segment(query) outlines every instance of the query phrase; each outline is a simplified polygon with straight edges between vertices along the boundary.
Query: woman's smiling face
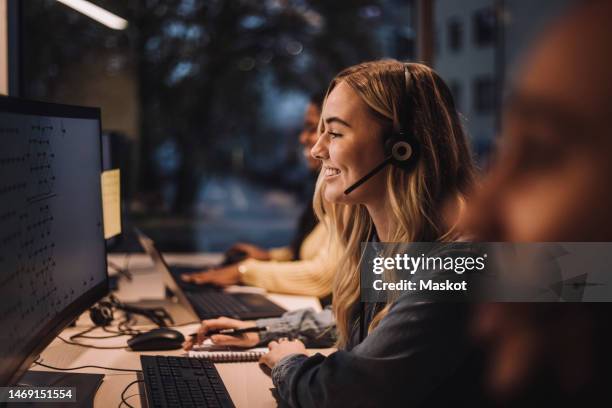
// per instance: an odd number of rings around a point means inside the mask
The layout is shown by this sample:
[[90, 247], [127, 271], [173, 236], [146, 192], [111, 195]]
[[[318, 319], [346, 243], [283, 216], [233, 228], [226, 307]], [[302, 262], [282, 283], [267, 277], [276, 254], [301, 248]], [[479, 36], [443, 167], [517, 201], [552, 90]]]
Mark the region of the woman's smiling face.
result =
[[312, 155], [321, 161], [325, 187], [324, 197], [327, 201], [339, 203], [360, 203], [365, 204], [374, 200], [379, 200], [385, 192], [385, 171], [381, 172], [348, 195], [343, 194], [345, 190], [383, 161], [385, 157], [383, 145], [383, 125], [376, 119], [366, 103], [361, 98], [344, 80], [338, 84], [327, 97], [322, 112], [322, 126], [318, 140], [312, 150]]

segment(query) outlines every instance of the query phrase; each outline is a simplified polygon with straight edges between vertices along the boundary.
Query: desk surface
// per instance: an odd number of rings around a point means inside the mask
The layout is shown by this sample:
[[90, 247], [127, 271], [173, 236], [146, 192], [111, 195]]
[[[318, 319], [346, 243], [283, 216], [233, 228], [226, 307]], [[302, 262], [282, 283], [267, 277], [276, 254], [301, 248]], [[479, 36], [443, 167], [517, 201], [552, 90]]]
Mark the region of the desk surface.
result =
[[[135, 352], [124, 349], [99, 350], [67, 344], [56, 338], [44, 351], [41, 356], [43, 362], [49, 365], [59, 367], [76, 367], [86, 365], [99, 365], [108, 367], [140, 370], [140, 355], [185, 355], [182, 350], [155, 352]], [[262, 372], [257, 363], [223, 363], [216, 366], [236, 407], [272, 407], [276, 405], [269, 389], [273, 386], [270, 378]], [[132, 282], [121, 279], [117, 297], [124, 302], [160, 301], [163, 297], [164, 290], [161, 278], [154, 270], [150, 261], [146, 256], [138, 254], [127, 257], [122, 255], [110, 255], [109, 260], [122, 267], [128, 266], [134, 277]], [[104, 381], [96, 395], [95, 407], [119, 406], [121, 392], [128, 384], [136, 379], [136, 374], [98, 369], [86, 368], [71, 372], [96, 373], [105, 374]], [[268, 294], [269, 298], [289, 310], [310, 307], [320, 310], [320, 304], [316, 298], [310, 297]], [[197, 265], [215, 262], [220, 258], [214, 255], [198, 254], [187, 254], [183, 255], [170, 255], [166, 257], [169, 263], [193, 264]], [[78, 339], [79, 342], [101, 346], [123, 346], [129, 337], [120, 337], [107, 339]], [[75, 327], [66, 328], [61, 335], [65, 339], [92, 325], [86, 312], [79, 319]], [[129, 403], [136, 407], [140, 406], [138, 387], [134, 385], [126, 394]], [[196, 330], [198, 323], [190, 323], [175, 328], [187, 336]], [[178, 311], [179, 305], [168, 305], [171, 315]], [[100, 328], [88, 334], [95, 336], [101, 336], [105, 334]], [[137, 328], [147, 329], [155, 326], [142, 325]], [[45, 371], [45, 368], [35, 366], [31, 369]]]

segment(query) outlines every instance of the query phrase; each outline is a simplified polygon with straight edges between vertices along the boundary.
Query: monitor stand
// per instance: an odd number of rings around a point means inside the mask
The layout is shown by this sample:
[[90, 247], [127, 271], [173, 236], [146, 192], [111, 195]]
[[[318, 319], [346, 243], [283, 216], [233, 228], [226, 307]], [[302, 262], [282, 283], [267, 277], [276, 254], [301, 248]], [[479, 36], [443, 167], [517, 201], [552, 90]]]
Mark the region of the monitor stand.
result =
[[[70, 373], [60, 372], [38, 371], [31, 370], [26, 372], [18, 382], [18, 386], [23, 386], [42, 387], [46, 386], [59, 387], [72, 387], [76, 388], [76, 402], [56, 403], [48, 403], [42, 404], [50, 408], [62, 406], [76, 408], [93, 407], [95, 395], [103, 380], [104, 375], [100, 374]], [[38, 403], [16, 403], [11, 405], [23, 408], [30, 406], [34, 407]]]

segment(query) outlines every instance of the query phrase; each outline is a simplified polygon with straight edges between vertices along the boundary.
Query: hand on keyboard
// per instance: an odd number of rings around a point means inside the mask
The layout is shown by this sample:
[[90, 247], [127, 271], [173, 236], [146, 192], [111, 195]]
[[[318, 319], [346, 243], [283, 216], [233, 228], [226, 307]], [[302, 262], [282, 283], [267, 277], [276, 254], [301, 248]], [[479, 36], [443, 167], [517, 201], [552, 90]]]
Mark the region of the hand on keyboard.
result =
[[[213, 330], [226, 329], [241, 329], [255, 326], [255, 321], [244, 321], [223, 317], [215, 319], [203, 320], [198, 332], [196, 340], [189, 338], [182, 346], [187, 350], [191, 349], [194, 344], [200, 344], [208, 337], [206, 333]], [[259, 333], [246, 333], [239, 336], [217, 334], [213, 335], [210, 338], [215, 345], [230, 346], [249, 348], [255, 347], [260, 341]]]
[[240, 273], [238, 267], [238, 263], [220, 268], [187, 274], [182, 274], [181, 277], [182, 281], [198, 284], [211, 284], [219, 286], [226, 286], [236, 284], [240, 282]]
[[271, 260], [269, 251], [255, 245], [246, 243], [240, 243], [240, 242], [233, 245], [226, 253], [226, 257], [230, 260], [235, 260], [232, 263], [243, 260], [247, 258], [251, 258], [264, 261]]

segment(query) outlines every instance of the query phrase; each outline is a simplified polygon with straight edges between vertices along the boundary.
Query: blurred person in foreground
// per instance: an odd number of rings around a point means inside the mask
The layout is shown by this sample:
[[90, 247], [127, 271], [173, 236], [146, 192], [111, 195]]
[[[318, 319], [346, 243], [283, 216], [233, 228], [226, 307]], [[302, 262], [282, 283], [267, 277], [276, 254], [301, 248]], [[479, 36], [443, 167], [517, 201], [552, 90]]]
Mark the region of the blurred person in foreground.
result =
[[[612, 51], [609, 42], [612, 37], [612, 1], [590, 1], [579, 4], [554, 24], [530, 53], [506, 104], [499, 155], [490, 175], [472, 201], [465, 222], [465, 228], [483, 241], [536, 242], [561, 241], [612, 241], [612, 182], [612, 137], [610, 130], [612, 114], [612, 82], [609, 77], [612, 64]], [[537, 404], [572, 406], [610, 406], [609, 384], [611, 379], [610, 307], [606, 304], [586, 303], [559, 304], [497, 303], [482, 306], [473, 324], [476, 337], [486, 345], [489, 356], [488, 389], [501, 404], [519, 406]]]
[[320, 163], [309, 154], [317, 139], [317, 131], [324, 95], [324, 91], [312, 95], [305, 111], [303, 127], [298, 139], [303, 147], [303, 154], [312, 175], [312, 183], [304, 211], [299, 219], [294, 239], [289, 246], [267, 250], [252, 244], [244, 243], [236, 243], [229, 252], [240, 252], [245, 255], [246, 260], [215, 269], [193, 274], [182, 275], [183, 280], [199, 284], [214, 284], [220, 286], [225, 286], [240, 283], [264, 288], [268, 291], [299, 295], [315, 296], [324, 299], [330, 295], [332, 290], [333, 270], [327, 263], [332, 249], [328, 243], [328, 234], [324, 223], [319, 223], [312, 208], [312, 195], [314, 191], [314, 184], [320, 168]]

